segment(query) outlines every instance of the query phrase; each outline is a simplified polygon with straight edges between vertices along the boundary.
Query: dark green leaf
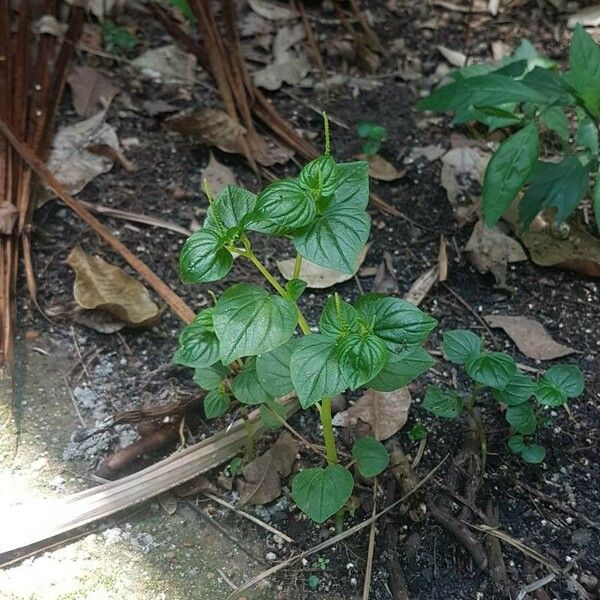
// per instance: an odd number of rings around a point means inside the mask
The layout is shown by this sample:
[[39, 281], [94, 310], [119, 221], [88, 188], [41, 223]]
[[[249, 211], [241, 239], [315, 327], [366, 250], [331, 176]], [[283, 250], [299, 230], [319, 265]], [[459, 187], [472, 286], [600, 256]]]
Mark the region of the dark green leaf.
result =
[[310, 518], [317, 523], [322, 523], [341, 509], [350, 497], [354, 484], [352, 474], [345, 468], [339, 465], [335, 465], [324, 468], [311, 468], [300, 471], [294, 478], [292, 482], [292, 497], [297, 506]]
[[300, 279], [292, 279], [286, 282], [285, 289], [287, 293], [287, 297], [292, 301], [295, 302], [301, 297], [307, 286], [307, 282]]
[[414, 442], [418, 442], [424, 439], [427, 435], [427, 430], [425, 426], [421, 423], [416, 423], [411, 429], [408, 434], [410, 439]]
[[[227, 185], [215, 199], [208, 209], [206, 218], [203, 225], [204, 229], [213, 229], [220, 233], [219, 218], [222, 226], [226, 229], [231, 229], [243, 225], [247, 222], [255, 207], [256, 203], [256, 195], [245, 189], [231, 185]], [[219, 217], [215, 220], [215, 213]]]
[[330, 337], [336, 337], [358, 331], [361, 318], [360, 313], [350, 304], [341, 299], [337, 294], [328, 299], [321, 313], [319, 324], [319, 328], [321, 333]]
[[471, 358], [480, 354], [482, 349], [482, 339], [474, 333], [468, 330], [458, 330], [444, 331], [442, 347], [444, 355], [450, 362], [461, 365]]
[[580, 396], [584, 390], [584, 380], [582, 372], [577, 365], [556, 365], [547, 370], [543, 376], [543, 380], [550, 382], [565, 393], [568, 398], [574, 398]]
[[559, 406], [565, 403], [568, 399], [566, 393], [550, 382], [543, 379], [538, 382], [535, 391], [535, 396], [539, 403], [546, 406]]
[[581, 146], [589, 150], [594, 156], [598, 156], [599, 146], [599, 142], [598, 125], [593, 120], [588, 117], [586, 117], [580, 121], [576, 136], [576, 142], [578, 146]]
[[532, 464], [537, 464], [541, 463], [544, 459], [546, 455], [545, 449], [541, 446], [537, 444], [532, 444], [530, 445], [526, 445], [521, 452], [521, 456], [525, 462]]
[[293, 337], [283, 345], [270, 352], [258, 356], [256, 360], [256, 369], [259, 380], [263, 388], [269, 392], [272, 396], [277, 397], [284, 395], [293, 389], [293, 385], [290, 374], [290, 360], [299, 338]]
[[386, 392], [395, 390], [405, 386], [428, 370], [435, 364], [435, 360], [420, 346], [408, 348], [398, 353], [390, 353], [387, 361], [380, 373], [371, 381], [367, 384], [373, 389]]
[[484, 175], [482, 197], [485, 222], [489, 227], [494, 226], [506, 211], [528, 178], [535, 167], [539, 151], [539, 136], [535, 123], [531, 122], [522, 129], [505, 140], [496, 151], [489, 162]]
[[225, 366], [218, 362], [210, 366], [201, 368], [196, 368], [194, 374], [194, 382], [203, 389], [208, 390], [216, 389], [223, 381], [229, 371], [228, 367]]
[[185, 283], [204, 283], [218, 280], [225, 276], [230, 270], [234, 259], [231, 254], [224, 246], [223, 240], [218, 233], [210, 229], [200, 229], [192, 234], [184, 243], [179, 256], [179, 268], [181, 280]]
[[437, 386], [428, 386], [425, 397], [422, 405], [424, 409], [439, 417], [450, 419], [458, 417], [461, 413], [463, 408], [463, 404], [461, 398], [454, 392], [449, 390], [445, 391]]
[[378, 153], [381, 147], [381, 141], [374, 139], [366, 139], [362, 146], [362, 151], [367, 157], [371, 157]]
[[545, 96], [547, 105], [556, 102], [563, 106], [573, 105], [574, 100], [568, 90], [568, 88], [560, 77], [553, 71], [537, 67], [525, 76], [523, 81], [526, 85], [536, 90]]
[[205, 416], [210, 419], [219, 417], [229, 409], [230, 403], [229, 395], [224, 391], [217, 389], [213, 389], [208, 393], [204, 399], [203, 407], [204, 407]]
[[564, 108], [559, 106], [552, 106], [541, 112], [541, 119], [545, 126], [556, 133], [564, 143], [568, 143], [570, 134], [568, 120]]
[[355, 442], [352, 448], [352, 457], [356, 460], [359, 472], [364, 477], [375, 477], [386, 469], [390, 460], [388, 452], [382, 443], [372, 437], [362, 437]]
[[110, 20], [105, 20], [102, 24], [101, 31], [104, 48], [108, 53], [120, 55], [127, 52], [137, 46], [139, 42], [137, 38], [126, 29], [118, 26]]
[[273, 400], [268, 400], [260, 405], [259, 410], [260, 419], [263, 425], [268, 429], [279, 429], [282, 425], [282, 421], [275, 415], [278, 415], [285, 421], [287, 415], [286, 410], [284, 407]]
[[301, 406], [305, 409], [320, 401], [327, 396], [333, 396], [344, 390], [347, 386], [343, 378], [336, 351], [336, 339], [319, 334], [311, 334], [299, 340], [298, 344], [291, 357], [290, 364], [290, 375]]
[[522, 434], [531, 434], [536, 430], [537, 422], [532, 405], [529, 401], [525, 403], [508, 407], [505, 416], [508, 423], [518, 432]]
[[262, 386], [257, 376], [256, 367], [256, 357], [249, 357], [245, 362], [244, 368], [235, 376], [231, 383], [231, 389], [233, 394], [237, 400], [244, 404], [251, 405], [259, 404], [272, 399], [272, 395]]
[[465, 370], [471, 379], [486, 386], [501, 390], [506, 386], [516, 373], [517, 370], [515, 361], [508, 354], [497, 352], [483, 353], [478, 356], [469, 359], [465, 365]]
[[219, 360], [219, 343], [213, 328], [213, 321], [214, 309], [210, 308], [199, 313], [192, 322], [183, 329], [179, 337], [179, 347], [173, 357], [172, 362], [193, 368], [209, 367]]
[[219, 298], [214, 309], [214, 329], [220, 343], [221, 357], [224, 363], [229, 363], [240, 357], [266, 353], [282, 345], [292, 337], [297, 323], [297, 309], [294, 303], [281, 297], [270, 294], [260, 287], [246, 283], [239, 283], [227, 289]]
[[365, 209], [369, 201], [369, 167], [367, 161], [354, 161], [356, 162], [338, 164], [338, 185], [334, 195], [334, 200], [331, 204], [350, 206], [356, 209]]
[[388, 356], [388, 350], [383, 340], [373, 334], [365, 334], [351, 333], [340, 340], [337, 347], [338, 357], [344, 380], [351, 389], [356, 389], [374, 378], [381, 370], [385, 364]]
[[423, 342], [429, 334], [437, 325], [437, 321], [409, 302], [401, 299], [381, 296], [377, 294], [365, 294], [354, 305], [369, 324], [373, 323], [373, 333], [385, 341], [391, 351], [398, 351], [398, 346], [413, 345]]
[[521, 454], [522, 450], [525, 448], [525, 444], [524, 439], [522, 435], [512, 435], [508, 440], [508, 446], [511, 451], [516, 454]]
[[502, 402], [508, 406], [515, 406], [526, 402], [534, 393], [536, 389], [536, 385], [530, 377], [522, 373], [517, 371], [504, 388], [503, 390], [493, 390], [493, 395], [498, 401]]
[[513, 52], [510, 57], [510, 61], [520, 61], [524, 60], [527, 61], [527, 67], [530, 72], [533, 68], [551, 69], [555, 66], [555, 62], [539, 54], [533, 44], [528, 39], [522, 39], [520, 44]]
[[339, 168], [330, 154], [325, 154], [308, 163], [301, 171], [298, 178], [301, 186], [306, 187], [314, 198], [327, 197], [331, 196], [339, 186]]

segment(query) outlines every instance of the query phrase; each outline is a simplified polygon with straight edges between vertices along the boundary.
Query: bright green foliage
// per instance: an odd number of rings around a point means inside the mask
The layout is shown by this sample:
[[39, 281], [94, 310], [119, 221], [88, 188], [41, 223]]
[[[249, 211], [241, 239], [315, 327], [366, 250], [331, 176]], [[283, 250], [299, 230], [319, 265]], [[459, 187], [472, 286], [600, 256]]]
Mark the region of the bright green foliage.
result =
[[204, 283], [219, 280], [229, 272], [233, 263], [233, 257], [231, 253], [225, 246], [225, 237], [211, 229], [200, 229], [192, 234], [186, 241], [180, 253], [179, 261], [181, 278], [184, 283]]
[[101, 31], [104, 49], [109, 53], [119, 55], [127, 54], [139, 44], [139, 40], [131, 33], [126, 29], [120, 27], [110, 20], [105, 20], [101, 26]]
[[362, 150], [365, 155], [370, 156], [377, 154], [381, 147], [382, 142], [387, 138], [387, 130], [383, 127], [373, 122], [362, 121], [356, 124], [356, 132], [359, 137], [363, 139], [363, 143]]
[[465, 364], [470, 358], [480, 355], [482, 348], [482, 339], [474, 333], [468, 330], [454, 330], [444, 332], [442, 346], [444, 355], [449, 361], [460, 365]]
[[536, 385], [530, 376], [517, 371], [502, 390], [495, 389], [491, 392], [497, 400], [509, 406], [515, 406], [523, 403], [530, 399], [536, 390]]
[[319, 583], [319, 579], [316, 575], [312, 574], [313, 575], [310, 575], [307, 581], [309, 587], [314, 591], [318, 590]]
[[228, 368], [220, 363], [216, 363], [208, 367], [196, 368], [194, 374], [194, 382], [200, 387], [206, 390], [211, 390], [217, 388], [227, 376], [229, 372]]
[[316, 523], [322, 523], [337, 512], [344, 506], [351, 495], [354, 483], [352, 475], [348, 469], [339, 465], [331, 465], [325, 468], [311, 468], [300, 471], [292, 481], [292, 497], [297, 506]]
[[256, 360], [256, 370], [259, 381], [263, 388], [273, 396], [282, 396], [291, 391], [294, 387], [291, 379], [290, 370], [290, 360], [292, 353], [298, 343], [298, 338], [292, 337], [288, 342], [272, 351], [258, 356]]
[[205, 416], [210, 419], [219, 417], [229, 409], [230, 403], [230, 397], [223, 389], [213, 389], [208, 393], [204, 399], [204, 408]]
[[437, 386], [429, 386], [426, 393], [422, 407], [438, 417], [452, 419], [460, 415], [463, 409], [463, 404], [461, 398], [454, 392], [449, 390], [445, 391]]
[[285, 422], [286, 414], [285, 408], [273, 400], [267, 400], [259, 406], [260, 419], [263, 425], [268, 429], [279, 429], [282, 425], [282, 418]]
[[389, 392], [405, 386], [430, 369], [435, 363], [435, 359], [431, 356], [420, 346], [413, 346], [397, 353], [390, 353], [386, 363], [376, 377], [369, 382], [369, 386], [375, 390]]
[[470, 358], [465, 364], [465, 369], [468, 375], [476, 382], [489, 387], [500, 390], [504, 389], [515, 374], [517, 369], [515, 361], [508, 354], [497, 352], [481, 353], [480, 355]]
[[387, 451], [382, 443], [372, 437], [362, 437], [355, 442], [352, 448], [352, 456], [356, 461], [360, 474], [364, 477], [373, 477], [384, 471], [388, 466], [390, 459]]
[[[519, 207], [519, 221], [525, 229], [541, 210], [552, 209], [558, 224], [568, 218], [590, 189], [590, 180], [598, 177], [598, 127], [600, 119], [600, 48], [581, 26], [577, 26], [572, 36], [568, 72], [561, 73], [554, 62], [540, 56], [530, 42], [523, 40], [520, 46], [500, 64], [470, 65], [451, 74], [452, 82], [439, 88], [418, 103], [420, 109], [454, 113], [454, 123], [477, 121], [488, 127], [490, 131], [501, 128], [514, 128], [515, 132], [508, 131], [504, 142], [499, 145], [487, 166], [483, 181], [482, 210], [485, 223], [491, 227], [502, 217], [522, 189], [527, 189]], [[539, 156], [545, 153], [552, 136], [557, 136], [562, 144], [563, 158], [558, 161], [539, 161]], [[597, 185], [593, 187], [592, 198], [597, 221], [600, 226], [600, 192]], [[577, 127], [572, 131], [569, 116], [574, 112], [577, 118]]]
[[264, 388], [258, 378], [256, 368], [256, 358], [251, 356], [246, 359], [244, 366], [240, 373], [235, 376], [231, 383], [231, 390], [236, 399], [243, 404], [252, 405], [261, 404], [267, 401], [272, 400], [273, 396]]
[[531, 434], [535, 432], [537, 426], [537, 422], [532, 403], [526, 402], [515, 406], [509, 406], [506, 411], [506, 421], [512, 426], [514, 430], [522, 434]]
[[195, 368], [209, 367], [218, 361], [220, 356], [219, 345], [219, 341], [214, 331], [213, 324], [213, 317], [214, 309], [206, 309], [198, 314], [194, 320], [184, 328], [179, 337], [179, 348], [173, 357], [173, 363]]

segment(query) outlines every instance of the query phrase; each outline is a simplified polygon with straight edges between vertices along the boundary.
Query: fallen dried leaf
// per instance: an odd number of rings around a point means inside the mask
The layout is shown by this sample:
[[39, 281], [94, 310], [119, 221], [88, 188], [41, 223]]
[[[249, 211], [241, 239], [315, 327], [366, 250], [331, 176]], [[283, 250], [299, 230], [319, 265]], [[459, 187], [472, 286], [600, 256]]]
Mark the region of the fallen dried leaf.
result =
[[467, 58], [466, 55], [461, 52], [445, 47], [441, 45], [438, 45], [438, 50], [440, 53], [450, 65], [460, 68], [465, 67]]
[[175, 106], [164, 101], [165, 100], [145, 100], [142, 104], [144, 111], [149, 115], [154, 117], [155, 116], [164, 114], [169, 113], [177, 112], [178, 108]]
[[404, 297], [404, 299], [417, 306], [423, 301], [433, 286], [438, 281], [439, 275], [438, 266], [434, 266], [417, 278], [413, 283], [411, 287]]
[[446, 153], [446, 149], [438, 145], [428, 145], [421, 147], [413, 147], [404, 162], [407, 164], [412, 163], [423, 157], [432, 162], [442, 157]]
[[248, 4], [255, 13], [264, 18], [270, 20], [288, 20], [297, 18], [297, 13], [289, 8], [289, 7], [278, 3], [267, 0], [248, 0]]
[[[327, 288], [342, 282], [347, 281], [352, 278], [355, 274], [342, 273], [335, 270], [319, 266], [305, 259], [302, 263], [300, 274], [300, 278], [307, 283], [307, 287], [319, 289]], [[292, 279], [295, 262], [295, 259], [286, 259], [275, 262], [280, 272], [287, 280]], [[358, 253], [357, 270], [364, 261], [368, 251], [370, 244], [368, 244]]]
[[578, 23], [585, 27], [595, 27], [600, 26], [600, 5], [594, 5], [585, 8], [570, 16], [568, 20], [568, 28], [574, 28]]
[[0, 204], [0, 233], [7, 235], [12, 234], [14, 226], [18, 218], [18, 211], [15, 206], [15, 205], [7, 201], [2, 201]]
[[383, 258], [376, 272], [371, 291], [387, 294], [394, 294], [399, 291], [398, 280], [394, 270], [393, 259], [390, 253], [384, 250]]
[[116, 149], [106, 144], [94, 144], [87, 147], [86, 150], [94, 154], [106, 157], [113, 161], [119, 162], [124, 169], [129, 172], [133, 172], [137, 171], [137, 167], [134, 162], [128, 159], [120, 149]]
[[406, 174], [407, 168], [402, 169], [399, 171], [388, 161], [379, 155], [375, 155], [368, 157], [364, 154], [360, 154], [355, 157], [359, 160], [367, 160], [369, 163], [369, 175], [373, 178], [382, 181], [393, 181], [402, 177]]
[[103, 108], [109, 104], [118, 92], [118, 88], [114, 86], [109, 78], [95, 69], [85, 66], [78, 66], [72, 69], [67, 79], [67, 82], [71, 89], [73, 105], [77, 114], [81, 116], [90, 116], [96, 109], [100, 102]]
[[185, 52], [175, 45], [168, 45], [163, 47], [148, 50], [133, 60], [131, 64], [139, 69], [147, 77], [156, 81], [167, 83], [179, 83], [190, 80], [190, 76], [193, 72], [195, 67], [196, 59], [193, 55]]
[[88, 310], [76, 307], [71, 316], [74, 322], [83, 326], [104, 334], [111, 334], [119, 331], [126, 327], [126, 323], [112, 314], [104, 310], [98, 309]]
[[551, 360], [575, 353], [574, 349], [556, 342], [549, 334], [542, 324], [535, 320], [527, 317], [489, 314], [484, 316], [485, 321], [493, 328], [502, 328], [513, 341], [521, 352], [530, 358], [537, 360]]
[[441, 282], [446, 281], [448, 274], [448, 261], [446, 243], [444, 236], [442, 235], [440, 238], [440, 242], [438, 256], [438, 280]]
[[241, 470], [245, 480], [239, 481], [239, 490], [240, 498], [238, 506], [242, 506], [246, 504], [264, 504], [278, 498], [281, 493], [281, 478], [289, 475], [299, 449], [299, 443], [287, 432], [283, 432], [272, 447]]
[[379, 440], [384, 440], [390, 437], [403, 427], [407, 420], [411, 399], [408, 387], [390, 392], [380, 392], [369, 388], [355, 404], [345, 411], [336, 414], [332, 421], [334, 426], [341, 427], [356, 427], [361, 422], [370, 425], [372, 434]]
[[228, 185], [235, 185], [237, 182], [234, 174], [232, 170], [218, 161], [211, 151], [209, 154], [209, 161], [207, 165], [202, 171], [202, 180], [206, 179], [212, 193], [215, 197]]
[[76, 276], [73, 290], [75, 300], [80, 307], [87, 310], [93, 310], [98, 309], [111, 314], [128, 326], [139, 327], [151, 325], [157, 322], [160, 313], [158, 307], [152, 300], [148, 291], [139, 281], [128, 275], [121, 269], [108, 263], [98, 256], [87, 256], [80, 247], [76, 246], [69, 255], [66, 261], [75, 272]]

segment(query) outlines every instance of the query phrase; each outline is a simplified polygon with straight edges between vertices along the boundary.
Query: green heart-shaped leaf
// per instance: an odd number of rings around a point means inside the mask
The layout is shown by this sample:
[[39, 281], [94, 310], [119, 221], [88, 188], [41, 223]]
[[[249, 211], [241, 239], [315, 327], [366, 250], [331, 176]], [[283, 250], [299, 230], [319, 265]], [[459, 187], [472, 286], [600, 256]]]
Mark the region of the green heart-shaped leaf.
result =
[[508, 423], [518, 432], [522, 434], [531, 434], [536, 431], [537, 421], [531, 402], [527, 402], [525, 403], [508, 407], [505, 416]]
[[292, 497], [297, 506], [310, 518], [317, 523], [322, 523], [341, 509], [350, 497], [354, 484], [353, 477], [349, 470], [339, 465], [335, 465], [324, 468], [311, 468], [300, 471], [294, 478], [292, 482]]
[[434, 365], [436, 361], [420, 346], [415, 346], [399, 353], [389, 353], [387, 361], [383, 368], [375, 378], [368, 383], [369, 387], [379, 391], [387, 392], [396, 390], [407, 385], [412, 381], [424, 373]]
[[388, 351], [384, 341], [372, 334], [361, 334], [353, 333], [342, 337], [337, 346], [339, 362], [345, 380], [350, 389], [355, 389], [374, 378], [381, 370], [387, 361]]
[[218, 280], [225, 276], [230, 270], [233, 262], [233, 258], [230, 252], [226, 249], [219, 234], [211, 229], [200, 229], [192, 234], [183, 245], [179, 257], [179, 268], [181, 280], [185, 283], [204, 283]]
[[527, 401], [533, 395], [536, 390], [536, 385], [532, 378], [518, 371], [510, 380], [503, 390], [493, 389], [492, 394], [497, 400], [509, 406], [515, 406]]
[[510, 356], [505, 353], [495, 352], [481, 354], [468, 360], [465, 365], [465, 369], [470, 378], [477, 382], [495, 389], [502, 389], [506, 386], [516, 373], [517, 369], [515, 361]]
[[359, 327], [361, 316], [353, 306], [335, 295], [328, 299], [320, 315], [319, 328], [321, 333], [330, 337], [336, 337], [350, 333], [359, 331]]
[[480, 354], [482, 349], [482, 339], [471, 331], [458, 329], [457, 330], [445, 331], [443, 335], [443, 341], [442, 346], [444, 355], [449, 361], [460, 365], [464, 364], [470, 359]]
[[508, 440], [508, 446], [511, 451], [516, 454], [520, 455], [522, 451], [525, 447], [525, 443], [522, 435], [512, 435]]
[[547, 370], [542, 379], [552, 384], [564, 392], [568, 398], [575, 398], [582, 394], [584, 390], [584, 381], [583, 374], [577, 365], [556, 365]]
[[463, 407], [462, 399], [455, 393], [451, 391], [445, 391], [437, 386], [428, 386], [425, 397], [422, 405], [424, 409], [439, 417], [451, 419], [455, 418], [461, 414]]
[[557, 387], [549, 381], [542, 379], [538, 383], [535, 389], [535, 396], [539, 403], [546, 406], [559, 406], [565, 403], [568, 399], [566, 393], [561, 389]]
[[216, 389], [223, 381], [229, 371], [228, 367], [224, 366], [219, 362], [217, 362], [211, 366], [200, 368], [196, 368], [194, 374], [194, 382], [202, 388], [206, 390]]
[[356, 461], [360, 474], [364, 477], [373, 477], [384, 471], [387, 467], [390, 460], [389, 455], [384, 445], [373, 437], [364, 437], [357, 440], [352, 447], [352, 456]]
[[204, 407], [205, 416], [210, 419], [219, 417], [229, 409], [230, 403], [230, 399], [228, 394], [222, 390], [214, 389], [209, 392], [204, 399], [203, 407]]
[[299, 338], [292, 337], [283, 345], [268, 353], [259, 355], [256, 360], [256, 370], [259, 382], [265, 390], [275, 397], [282, 396], [293, 389], [293, 385], [290, 373], [290, 363], [291, 357]]
[[213, 317], [214, 309], [210, 308], [199, 313], [192, 322], [183, 329], [179, 337], [179, 347], [172, 359], [173, 363], [195, 368], [209, 367], [219, 360], [219, 342], [213, 330]]
[[244, 367], [235, 377], [231, 383], [231, 390], [236, 399], [244, 404], [251, 405], [259, 404], [272, 399], [272, 395], [262, 386], [257, 376], [256, 367], [256, 357], [248, 357], [245, 362]]
[[[219, 219], [224, 229], [231, 229], [244, 224], [255, 207], [256, 201], [256, 195], [245, 189], [230, 185], [227, 185], [215, 199], [208, 209], [206, 218], [203, 225], [204, 229], [213, 229], [219, 232], [220, 230]], [[216, 213], [219, 218], [214, 218]]]
[[529, 445], [525, 445], [521, 452], [521, 456], [525, 462], [532, 464], [537, 464], [541, 463], [544, 459], [546, 455], [545, 449], [541, 446], [537, 444], [531, 444]]
[[339, 186], [339, 181], [340, 177], [338, 167], [334, 160], [330, 154], [325, 154], [307, 163], [300, 173], [298, 178], [300, 185], [308, 189], [315, 199], [324, 196], [326, 197], [331, 196]]

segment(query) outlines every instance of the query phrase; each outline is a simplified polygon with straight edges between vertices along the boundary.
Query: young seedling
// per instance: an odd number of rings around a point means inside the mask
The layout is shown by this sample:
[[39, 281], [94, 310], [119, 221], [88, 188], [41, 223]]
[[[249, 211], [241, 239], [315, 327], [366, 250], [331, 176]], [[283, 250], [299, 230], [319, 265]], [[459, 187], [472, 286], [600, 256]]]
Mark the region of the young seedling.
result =
[[382, 143], [387, 137], [387, 130], [383, 127], [373, 122], [361, 121], [356, 126], [356, 131], [359, 137], [363, 139], [362, 151], [364, 155], [370, 158], [378, 153], [381, 147]]
[[[600, 192], [598, 128], [600, 117], [600, 48], [579, 24], [573, 34], [569, 56], [569, 69], [562, 73], [553, 61], [539, 55], [531, 43], [524, 39], [514, 53], [499, 64], [479, 64], [467, 66], [450, 74], [453, 82], [438, 89], [417, 104], [420, 109], [453, 113], [456, 124], [476, 121], [488, 127], [489, 131], [504, 129], [513, 131], [496, 150], [485, 171], [482, 194], [483, 215], [487, 226], [493, 226], [501, 218], [522, 189], [527, 187], [518, 207], [520, 225], [526, 230], [538, 213], [545, 209], [553, 209], [556, 223], [561, 225], [590, 191], [597, 226], [600, 231]], [[561, 144], [560, 161], [539, 160], [539, 155], [548, 155], [555, 140]]]
[[[526, 437], [534, 435], [539, 424], [547, 419], [540, 412], [545, 407], [555, 407], [566, 403], [568, 399], [578, 397], [584, 391], [584, 380], [580, 369], [574, 365], [559, 365], [551, 367], [537, 382], [520, 370], [511, 356], [505, 353], [483, 351], [481, 338], [469, 330], [454, 330], [443, 333], [443, 353], [450, 362], [463, 366], [465, 372], [471, 381], [471, 388], [466, 397], [462, 397], [453, 390], [443, 390], [437, 386], [429, 386], [422, 407], [440, 418], [455, 419], [465, 413], [473, 418], [477, 404], [488, 394], [505, 408], [505, 417], [510, 429], [508, 448], [528, 463], [539, 463], [544, 460], [546, 452], [542, 446], [528, 441]], [[486, 451], [485, 433], [480, 431], [483, 456]]]
[[118, 26], [113, 21], [105, 20], [101, 26], [101, 31], [104, 49], [111, 54], [120, 55], [125, 55], [138, 45], [139, 41], [136, 37], [126, 29]]
[[[320, 415], [328, 465], [304, 469], [292, 481], [292, 497], [301, 510], [319, 524], [342, 510], [353, 491], [354, 481], [351, 470], [339, 463], [332, 423], [331, 405], [333, 395], [366, 386], [387, 392], [404, 386], [431, 367], [435, 362], [421, 345], [436, 325], [436, 321], [407, 301], [378, 294], [365, 294], [352, 304], [335, 294], [327, 302], [319, 318], [318, 332], [312, 331], [298, 304], [306, 285], [299, 277], [303, 259], [341, 272], [355, 273], [358, 255], [369, 237], [370, 221], [366, 208], [369, 199], [367, 162], [336, 163], [330, 152], [326, 120], [326, 153], [306, 165], [297, 177], [272, 182], [258, 194], [230, 185], [214, 199], [207, 190], [210, 205], [203, 226], [185, 242], [180, 254], [180, 278], [186, 283], [210, 283], [228, 275], [235, 256], [252, 264], [276, 293], [243, 281], [227, 288], [210, 307], [200, 312], [192, 323], [182, 331], [173, 362], [195, 368], [194, 381], [208, 392], [203, 405], [207, 418], [222, 415], [234, 402], [244, 405], [260, 405], [262, 417], [271, 416], [279, 407], [275, 399], [294, 391], [303, 409], [316, 409]], [[257, 233], [284, 238], [292, 242], [297, 252], [293, 278], [283, 286], [253, 252], [251, 236]], [[351, 452], [359, 474], [371, 478], [386, 468], [389, 458], [383, 445], [373, 438], [358, 439]]]

